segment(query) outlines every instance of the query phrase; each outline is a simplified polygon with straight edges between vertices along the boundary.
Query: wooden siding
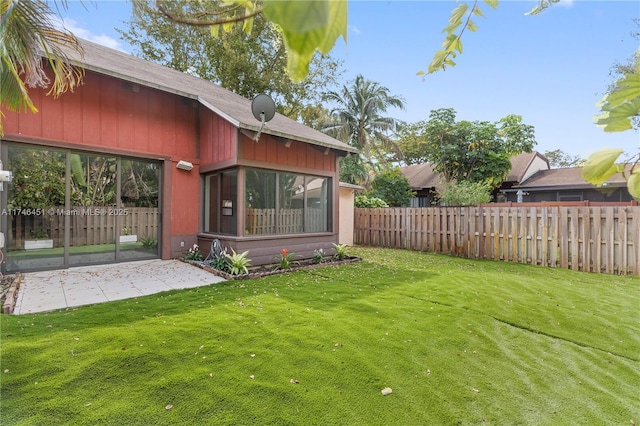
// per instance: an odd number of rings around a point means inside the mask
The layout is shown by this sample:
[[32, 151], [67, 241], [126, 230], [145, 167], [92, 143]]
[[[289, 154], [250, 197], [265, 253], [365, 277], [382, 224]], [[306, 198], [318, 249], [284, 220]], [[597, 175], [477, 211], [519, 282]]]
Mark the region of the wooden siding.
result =
[[356, 209], [355, 220], [355, 244], [400, 248], [456, 255], [469, 258], [486, 259], [562, 268], [590, 272], [640, 276], [640, 207], [634, 206], [566, 207], [452, 207]]
[[280, 254], [282, 249], [287, 249], [289, 253], [294, 253], [297, 260], [312, 258], [315, 250], [322, 249], [326, 255], [332, 255], [335, 251], [332, 244], [337, 243], [337, 234], [323, 234], [293, 235], [275, 235], [267, 237], [245, 238], [239, 238], [220, 236], [212, 236], [205, 234], [198, 235], [198, 244], [203, 255], [206, 257], [209, 252], [213, 238], [219, 238], [224, 246], [230, 254], [232, 248], [238, 253], [249, 251], [248, 255], [253, 266], [271, 264], [275, 262], [274, 257]]
[[237, 159], [236, 147], [237, 131], [235, 126], [220, 117], [211, 111], [201, 108], [200, 113], [200, 153], [201, 163], [203, 166]]
[[171, 204], [171, 235], [195, 235], [199, 229], [199, 219], [201, 210], [200, 201], [200, 180], [198, 167], [196, 166], [190, 171], [180, 170], [176, 169], [174, 164], [173, 178], [171, 183], [172, 187], [170, 202]]
[[292, 140], [289, 147], [284, 143], [271, 136], [263, 134], [257, 143], [243, 133], [241, 136], [241, 147], [239, 153], [239, 158], [246, 160], [263, 162], [277, 165], [277, 169], [287, 170], [286, 166], [319, 170], [332, 172], [336, 172], [336, 153], [330, 150], [325, 155], [325, 150], [307, 143]]
[[120, 80], [87, 72], [83, 84], [73, 92], [68, 92], [56, 99], [46, 95], [46, 89], [31, 89], [29, 93], [39, 112], [35, 114], [26, 112], [19, 113], [3, 110], [6, 116], [3, 120], [5, 139], [10, 140], [12, 135], [38, 140], [83, 146], [90, 150], [98, 150], [102, 147], [127, 151], [137, 155], [169, 156], [175, 159], [184, 159], [192, 162], [197, 161], [196, 142], [197, 135], [196, 122], [196, 110], [190, 101], [183, 101], [180, 97], [142, 86], [126, 83]]
[[[165, 160], [163, 179], [163, 209], [162, 258], [168, 258], [173, 240], [183, 240], [185, 234], [194, 237], [198, 231], [200, 178], [199, 173], [199, 149], [198, 107], [195, 101], [172, 94], [87, 71], [82, 86], [57, 98], [46, 96], [46, 89], [32, 89], [29, 93], [39, 112], [35, 114], [23, 111], [19, 113], [2, 110], [7, 115], [3, 120], [5, 134], [3, 138], [8, 141], [31, 142], [44, 146], [52, 146]], [[189, 172], [175, 169], [178, 160], [185, 160], [194, 163], [194, 169]]]

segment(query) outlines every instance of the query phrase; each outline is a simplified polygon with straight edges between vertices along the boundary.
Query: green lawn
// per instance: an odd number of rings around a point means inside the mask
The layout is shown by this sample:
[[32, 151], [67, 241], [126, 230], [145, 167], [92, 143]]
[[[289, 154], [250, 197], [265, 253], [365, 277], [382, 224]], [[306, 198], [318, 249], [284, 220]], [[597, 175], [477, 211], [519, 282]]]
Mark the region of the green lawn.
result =
[[[102, 424], [125, 425], [265, 425], [358, 425], [522, 424], [543, 425], [640, 424], [640, 278], [609, 276], [496, 262], [467, 260], [407, 251], [357, 248], [352, 251], [364, 258], [364, 262], [273, 276], [263, 279], [233, 282], [46, 314], [1, 317], [1, 424], [6, 425]], [[394, 392], [384, 397], [380, 391], [388, 385]]]

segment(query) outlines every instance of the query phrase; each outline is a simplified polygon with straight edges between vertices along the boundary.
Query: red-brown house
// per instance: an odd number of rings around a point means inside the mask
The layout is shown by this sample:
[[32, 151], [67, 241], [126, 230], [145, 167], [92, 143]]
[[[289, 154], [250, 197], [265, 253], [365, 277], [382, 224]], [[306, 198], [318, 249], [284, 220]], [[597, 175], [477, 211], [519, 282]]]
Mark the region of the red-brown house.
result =
[[4, 184], [0, 197], [1, 208], [0, 229], [4, 236], [5, 261], [3, 271], [23, 271], [152, 258], [177, 257], [198, 243], [205, 256], [214, 237], [237, 252], [248, 250], [254, 264], [269, 263], [284, 248], [303, 257], [311, 257], [315, 249], [329, 251], [338, 240], [338, 158], [355, 151], [352, 147], [281, 115], [267, 122], [258, 140], [254, 141], [261, 124], [252, 114], [251, 101], [207, 81], [83, 40], [84, 57], [77, 61], [87, 70], [82, 86], [55, 99], [39, 88], [29, 91], [39, 113], [3, 111], [4, 135], [0, 142], [0, 153], [4, 169], [13, 172], [13, 181]]

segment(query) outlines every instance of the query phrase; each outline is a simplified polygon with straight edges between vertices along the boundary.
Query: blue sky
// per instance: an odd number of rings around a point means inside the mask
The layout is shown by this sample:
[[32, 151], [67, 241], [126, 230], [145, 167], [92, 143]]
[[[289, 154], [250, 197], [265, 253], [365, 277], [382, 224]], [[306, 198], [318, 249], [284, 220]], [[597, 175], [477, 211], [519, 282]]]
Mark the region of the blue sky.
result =
[[[426, 119], [432, 109], [455, 108], [459, 120], [496, 121], [509, 114], [521, 114], [525, 123], [535, 126], [537, 143], [535, 150], [542, 152], [559, 148], [573, 155], [587, 156], [594, 151], [607, 147], [623, 148], [628, 153], [638, 152], [640, 136], [637, 132], [606, 133], [592, 123], [592, 117], [599, 112], [596, 106], [611, 81], [610, 68], [616, 61], [626, 63], [638, 47], [638, 40], [631, 37], [631, 32], [639, 29], [632, 20], [640, 17], [640, 1], [608, 1], [565, 0], [537, 16], [524, 16], [538, 1], [501, 1], [497, 11], [481, 4], [485, 17], [473, 19], [480, 29], [475, 33], [466, 33], [463, 39], [464, 52], [456, 59], [457, 67], [421, 78], [415, 74], [425, 69], [444, 38], [442, 32], [456, 1], [351, 1], [349, 5], [349, 31], [347, 43], [340, 39], [331, 54], [343, 62], [345, 84], [359, 74], [389, 88], [392, 94], [402, 96], [406, 102], [406, 110], [391, 110], [388, 115], [410, 122]], [[114, 28], [127, 29], [125, 23], [130, 17], [131, 6], [128, 1], [94, 1], [81, 4], [71, 1], [68, 9], [61, 12], [66, 26], [78, 36], [131, 53], [132, 48], [122, 41]]]

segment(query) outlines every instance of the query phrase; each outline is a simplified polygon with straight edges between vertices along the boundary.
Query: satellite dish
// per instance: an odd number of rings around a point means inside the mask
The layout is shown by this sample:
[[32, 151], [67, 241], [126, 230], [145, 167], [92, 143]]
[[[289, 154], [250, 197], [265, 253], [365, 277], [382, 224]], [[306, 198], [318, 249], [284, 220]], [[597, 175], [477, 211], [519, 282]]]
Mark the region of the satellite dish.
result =
[[251, 106], [252, 112], [255, 118], [261, 122], [261, 126], [258, 132], [254, 138], [254, 141], [258, 141], [260, 137], [262, 131], [266, 122], [270, 121], [275, 115], [275, 104], [272, 98], [265, 94], [258, 94], [253, 98]]
[[267, 122], [271, 120], [275, 115], [275, 104], [272, 98], [265, 94], [258, 94], [253, 98], [251, 107], [254, 117], [258, 120], [262, 122]]

